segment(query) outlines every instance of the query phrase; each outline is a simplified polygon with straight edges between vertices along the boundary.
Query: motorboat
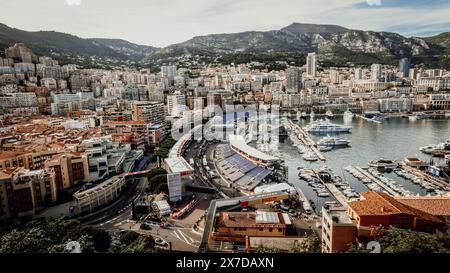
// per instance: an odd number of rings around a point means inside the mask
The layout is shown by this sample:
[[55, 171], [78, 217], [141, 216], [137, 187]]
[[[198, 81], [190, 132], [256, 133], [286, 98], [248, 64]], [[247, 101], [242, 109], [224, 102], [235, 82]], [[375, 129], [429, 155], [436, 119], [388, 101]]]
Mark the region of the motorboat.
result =
[[383, 122], [386, 118], [385, 117], [380, 115], [375, 115], [377, 116], [373, 116], [372, 119], [374, 121], [379, 123]]
[[417, 121], [417, 115], [412, 115], [408, 116], [408, 119], [411, 121]]
[[431, 144], [420, 148], [419, 150], [424, 153], [427, 154], [431, 154], [436, 152], [442, 149], [438, 146], [440, 145], [433, 144]]
[[419, 120], [427, 119], [431, 116], [429, 114], [423, 113], [419, 113], [416, 115], [416, 119]]
[[377, 168], [394, 169], [398, 167], [398, 163], [395, 162], [391, 160], [379, 159], [381, 160], [373, 160], [368, 162], [368, 166], [371, 167]]
[[315, 154], [308, 152], [309, 153], [305, 153], [303, 156], [303, 159], [307, 161], [317, 161], [318, 159], [318, 158]]
[[349, 145], [351, 143], [348, 140], [335, 137], [327, 136], [318, 141], [318, 146], [338, 147], [344, 147]]
[[318, 192], [318, 197], [327, 198], [325, 197], [330, 197], [330, 194], [328, 192], [324, 191], [322, 192]]
[[332, 111], [328, 110], [327, 112], [326, 110], [325, 116], [330, 119], [334, 118], [334, 113], [333, 115]]
[[324, 152], [330, 151], [333, 150], [333, 146], [327, 146], [319, 145], [318, 147], [319, 151]]
[[313, 122], [304, 128], [307, 132], [316, 134], [335, 133], [349, 133], [351, 129], [351, 127], [349, 126], [334, 124], [328, 121], [326, 121], [320, 120], [322, 121]]

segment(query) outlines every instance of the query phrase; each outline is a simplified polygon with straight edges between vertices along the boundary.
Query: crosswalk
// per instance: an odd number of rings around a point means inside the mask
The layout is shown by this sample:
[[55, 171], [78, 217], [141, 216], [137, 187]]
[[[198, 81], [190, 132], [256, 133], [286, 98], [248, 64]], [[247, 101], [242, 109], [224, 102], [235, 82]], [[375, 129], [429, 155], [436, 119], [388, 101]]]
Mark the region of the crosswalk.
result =
[[175, 229], [177, 230], [173, 230], [170, 232], [173, 236], [187, 244], [198, 248], [200, 241], [193, 238], [188, 235], [181, 230], [179, 229]]

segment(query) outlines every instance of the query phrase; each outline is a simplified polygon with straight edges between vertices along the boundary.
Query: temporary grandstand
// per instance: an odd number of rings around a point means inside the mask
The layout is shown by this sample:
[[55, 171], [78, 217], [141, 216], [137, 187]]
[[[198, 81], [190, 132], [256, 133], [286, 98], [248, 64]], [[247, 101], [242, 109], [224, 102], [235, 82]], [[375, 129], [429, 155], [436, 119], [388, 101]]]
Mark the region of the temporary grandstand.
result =
[[265, 168], [261, 167], [257, 165], [251, 161], [233, 151], [228, 144], [223, 144], [217, 146], [216, 150], [217, 168], [220, 174], [224, 177], [236, 187], [246, 191], [251, 191], [268, 177], [271, 173], [271, 171]]

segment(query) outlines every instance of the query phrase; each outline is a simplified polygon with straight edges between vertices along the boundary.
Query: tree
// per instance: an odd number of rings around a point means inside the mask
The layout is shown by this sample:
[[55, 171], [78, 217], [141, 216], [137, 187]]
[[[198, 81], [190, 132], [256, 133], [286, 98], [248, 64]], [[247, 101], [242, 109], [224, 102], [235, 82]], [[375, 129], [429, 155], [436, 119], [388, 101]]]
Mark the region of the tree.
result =
[[278, 248], [272, 247], [273, 248], [267, 247], [262, 246], [264, 245], [259, 245], [254, 251], [254, 253], [278, 253], [281, 251]]
[[151, 192], [155, 192], [159, 185], [163, 184], [167, 184], [167, 175], [165, 174], [159, 174], [161, 175], [157, 175], [149, 179], [149, 188]]
[[152, 236], [144, 236], [137, 233], [133, 231], [130, 231], [121, 235], [120, 239], [120, 243], [111, 247], [110, 251], [116, 253], [151, 253], [155, 252], [154, 245], [155, 245], [154, 240]]
[[435, 234], [426, 233], [407, 229], [403, 229], [392, 227], [387, 229], [385, 235], [378, 239], [378, 241], [381, 245], [382, 252], [387, 253], [446, 253], [450, 252], [449, 248], [445, 246], [445, 244], [441, 238]]

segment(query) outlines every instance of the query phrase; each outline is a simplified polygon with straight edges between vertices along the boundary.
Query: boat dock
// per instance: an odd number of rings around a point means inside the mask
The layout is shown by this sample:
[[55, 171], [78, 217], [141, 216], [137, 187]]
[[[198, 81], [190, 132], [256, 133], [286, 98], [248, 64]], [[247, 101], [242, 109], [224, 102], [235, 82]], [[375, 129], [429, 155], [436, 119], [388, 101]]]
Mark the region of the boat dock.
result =
[[368, 121], [373, 122], [378, 124], [382, 124], [382, 122], [377, 120], [371, 119], [368, 118], [363, 116], [364, 115], [355, 114], [355, 116], [365, 120]]
[[300, 126], [292, 122], [291, 120], [287, 119], [288, 126], [294, 130], [297, 134], [296, 136], [303, 146], [307, 148], [315, 154], [319, 160], [323, 161], [327, 161], [324, 155], [316, 148], [316, 143], [311, 138], [308, 133], [303, 130]]
[[293, 185], [296, 190], [298, 194], [298, 199], [302, 204], [305, 210], [306, 209], [309, 207], [310, 210], [312, 215], [316, 215], [316, 213], [314, 209], [313, 209], [309, 200], [303, 192], [299, 186]]
[[323, 181], [315, 170], [313, 172], [317, 178], [327, 189], [342, 206], [346, 208], [347, 206], [348, 200], [346, 197], [334, 184], [330, 183], [325, 183], [325, 181]]
[[398, 163], [400, 164], [398, 166], [402, 169], [411, 173], [418, 177], [422, 178], [427, 182], [444, 190], [449, 191], [450, 191], [450, 184], [447, 182], [443, 180], [436, 177], [434, 177], [415, 168], [409, 166], [403, 163]]
[[381, 181], [365, 170], [360, 167], [355, 167], [355, 169], [365, 176], [378, 185], [387, 192], [393, 196], [398, 196], [399, 194], [390, 187]]

